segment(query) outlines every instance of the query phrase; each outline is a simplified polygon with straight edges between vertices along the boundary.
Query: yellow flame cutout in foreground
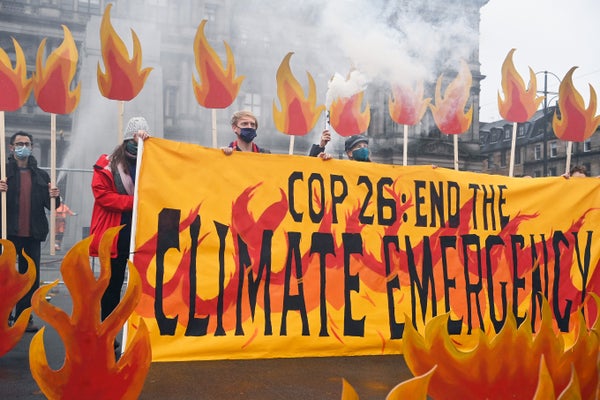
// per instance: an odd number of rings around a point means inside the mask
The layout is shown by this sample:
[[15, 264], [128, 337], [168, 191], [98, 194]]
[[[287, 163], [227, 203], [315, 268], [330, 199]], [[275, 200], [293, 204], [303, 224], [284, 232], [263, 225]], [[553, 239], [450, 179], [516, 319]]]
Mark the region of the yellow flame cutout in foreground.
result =
[[[419, 335], [407, 317], [403, 340], [405, 361], [414, 375], [424, 374], [436, 366], [428, 391], [429, 395], [437, 399], [541, 399], [555, 399], [546, 395], [559, 392], [559, 399], [595, 399], [599, 389], [599, 324], [597, 319], [592, 329], [588, 329], [580, 311], [575, 311], [574, 318], [578, 323], [574, 326], [575, 342], [569, 347], [565, 344], [564, 333], [556, 333], [552, 325], [552, 312], [548, 303], [544, 301], [542, 311], [542, 321], [536, 334], [532, 333], [530, 321], [526, 319], [518, 329], [513, 314], [507, 316], [504, 326], [496, 336], [479, 331], [478, 336], [468, 337], [459, 335], [450, 337], [447, 332], [448, 315], [435, 317], [426, 325], [424, 337]], [[596, 296], [592, 295], [598, 305], [600, 301]]]
[[65, 362], [59, 370], [52, 370], [48, 365], [44, 344], [44, 327], [32, 338], [29, 354], [31, 373], [44, 394], [50, 399], [136, 399], [141, 392], [151, 361], [151, 351], [149, 335], [145, 323], [141, 321], [135, 335], [131, 340], [121, 358], [116, 363], [113, 345], [115, 337], [135, 308], [141, 298], [141, 280], [133, 264], [129, 263], [130, 280], [125, 294], [115, 310], [104, 321], [100, 321], [100, 301], [110, 279], [110, 247], [120, 227], [108, 229], [100, 241], [100, 275], [97, 281], [89, 264], [89, 247], [92, 237], [86, 238], [75, 245], [66, 255], [61, 266], [61, 272], [65, 283], [72, 297], [73, 307], [71, 316], [45, 300], [45, 296], [58, 282], [43, 286], [35, 292], [32, 301], [32, 307], [39, 316], [55, 328], [65, 345]]
[[7, 353], [19, 342], [23, 335], [27, 326], [31, 312], [31, 307], [23, 311], [13, 326], [9, 327], [8, 322], [9, 316], [16, 303], [24, 296], [34, 283], [36, 274], [36, 270], [33, 260], [26, 255], [25, 256], [28, 262], [28, 268], [26, 274], [20, 274], [15, 267], [16, 261], [16, 252], [13, 242], [6, 240], [0, 240], [3, 251], [0, 255], [0, 357]]

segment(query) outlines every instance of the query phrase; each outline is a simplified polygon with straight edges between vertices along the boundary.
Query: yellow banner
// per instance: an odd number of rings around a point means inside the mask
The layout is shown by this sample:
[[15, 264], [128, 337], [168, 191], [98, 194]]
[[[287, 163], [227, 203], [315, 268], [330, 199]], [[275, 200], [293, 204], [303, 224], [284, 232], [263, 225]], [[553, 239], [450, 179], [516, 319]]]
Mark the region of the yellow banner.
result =
[[572, 330], [572, 314], [585, 303], [585, 313], [597, 314], [587, 300], [592, 292], [600, 295], [600, 231], [600, 178], [512, 178], [422, 166], [401, 166], [285, 155], [241, 153], [226, 156], [219, 150], [156, 138], [145, 140], [138, 184], [138, 210], [134, 262], [144, 282], [142, 299], [130, 321], [128, 329], [135, 329], [138, 317], [144, 318], [151, 335], [154, 361], [213, 359], [365, 355], [401, 353], [404, 325], [411, 322], [420, 329], [434, 316], [449, 313], [449, 333], [471, 333], [478, 329], [498, 331], [510, 313], [521, 323], [539, 324], [542, 297], [549, 300], [558, 330]]

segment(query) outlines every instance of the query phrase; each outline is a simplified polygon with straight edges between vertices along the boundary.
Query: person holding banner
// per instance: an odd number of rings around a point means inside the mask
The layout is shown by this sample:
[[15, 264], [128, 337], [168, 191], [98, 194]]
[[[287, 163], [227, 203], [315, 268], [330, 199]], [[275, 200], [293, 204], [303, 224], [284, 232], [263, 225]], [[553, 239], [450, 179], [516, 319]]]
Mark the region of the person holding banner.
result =
[[258, 122], [256, 117], [252, 112], [243, 110], [234, 113], [231, 119], [231, 125], [233, 132], [237, 135], [237, 140], [233, 141], [227, 146], [221, 148], [225, 155], [230, 155], [235, 151], [240, 151], [260, 153], [272, 153], [268, 150], [257, 146], [253, 141], [257, 135]]
[[364, 162], [370, 162], [369, 140], [366, 136], [358, 134], [348, 137], [345, 142], [345, 151], [349, 159], [352, 160]]
[[[18, 257], [18, 270], [23, 275], [28, 269], [28, 262], [23, 253], [28, 255], [33, 260], [36, 270], [36, 278], [30, 290], [16, 304], [14, 320], [16, 320], [25, 309], [31, 307], [31, 298], [34, 292], [39, 288], [40, 278], [41, 242], [46, 240], [49, 230], [49, 225], [45, 209], [50, 209], [51, 197], [56, 199], [55, 206], [60, 207], [60, 193], [58, 187], [52, 187], [49, 175], [37, 166], [37, 161], [32, 154], [33, 144], [33, 135], [20, 131], [11, 136], [9, 147], [10, 153], [6, 169], [6, 180], [0, 180], [0, 192], [6, 192], [7, 222], [7, 237], [15, 246]], [[39, 329], [30, 317], [26, 332], [35, 332]]]
[[[145, 140], [150, 136], [147, 121], [142, 117], [134, 117], [129, 120], [124, 132], [123, 140], [110, 155], [102, 154], [95, 163], [91, 185], [94, 198], [94, 202], [90, 227], [90, 234], [94, 235], [90, 248], [90, 255], [97, 257], [101, 238], [106, 230], [124, 224], [111, 248], [111, 276], [106, 290], [101, 300], [101, 320], [106, 319], [117, 306], [121, 297], [121, 289], [124, 282], [125, 272], [130, 252], [130, 242], [132, 223], [132, 214], [134, 202], [134, 192], [138, 139]], [[119, 348], [119, 343], [115, 341], [115, 348]]]

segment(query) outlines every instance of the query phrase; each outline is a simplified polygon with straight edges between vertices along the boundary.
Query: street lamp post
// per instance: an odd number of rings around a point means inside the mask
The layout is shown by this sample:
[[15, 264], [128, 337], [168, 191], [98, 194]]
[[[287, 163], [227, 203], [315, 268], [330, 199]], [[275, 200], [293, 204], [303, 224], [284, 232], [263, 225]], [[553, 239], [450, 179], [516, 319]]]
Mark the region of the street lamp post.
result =
[[548, 175], [548, 157], [547, 153], [548, 119], [548, 95], [558, 95], [558, 92], [548, 92], [548, 75], [553, 75], [558, 81], [560, 85], [561, 79], [555, 74], [551, 72], [544, 70], [536, 73], [536, 75], [543, 73], [544, 75], [544, 82], [543, 91], [538, 91], [538, 93], [542, 93], [544, 96], [543, 104], [544, 126], [543, 149], [543, 175], [544, 177]]

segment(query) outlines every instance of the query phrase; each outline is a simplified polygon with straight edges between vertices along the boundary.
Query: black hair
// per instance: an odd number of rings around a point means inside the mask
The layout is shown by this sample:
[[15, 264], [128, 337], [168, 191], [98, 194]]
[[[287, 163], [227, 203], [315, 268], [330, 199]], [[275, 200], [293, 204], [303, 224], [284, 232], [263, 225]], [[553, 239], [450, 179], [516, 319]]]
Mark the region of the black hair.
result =
[[32, 145], [33, 145], [33, 136], [30, 134], [26, 132], [22, 131], [19, 131], [17, 132], [11, 136], [10, 140], [10, 144], [13, 145], [17, 136], [25, 136], [29, 138]]

